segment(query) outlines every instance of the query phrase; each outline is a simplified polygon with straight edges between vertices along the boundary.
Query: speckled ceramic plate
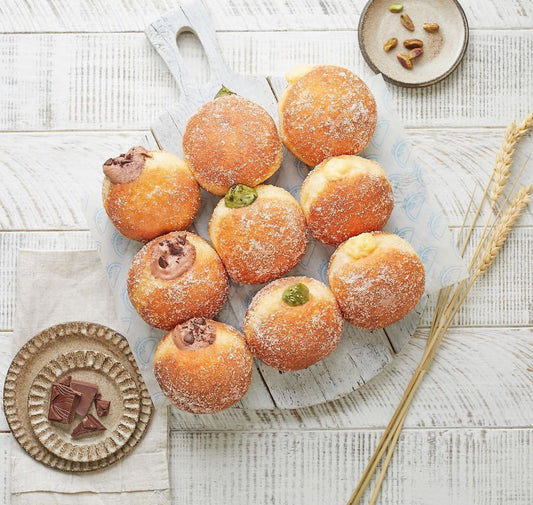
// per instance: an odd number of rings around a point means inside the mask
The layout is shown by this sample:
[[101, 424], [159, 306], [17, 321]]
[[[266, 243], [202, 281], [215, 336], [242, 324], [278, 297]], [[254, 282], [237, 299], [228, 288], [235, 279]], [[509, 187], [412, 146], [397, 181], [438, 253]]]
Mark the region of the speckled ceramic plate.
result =
[[[434, 84], [449, 76], [457, 67], [465, 54], [469, 38], [468, 23], [464, 12], [457, 0], [371, 0], [366, 5], [360, 17], [358, 33], [360, 49], [366, 61], [373, 70], [382, 74], [385, 80], [397, 85], [407, 87], [422, 87]], [[397, 59], [397, 54], [410, 52], [402, 45], [405, 39], [419, 39], [423, 41], [424, 54], [413, 60], [413, 68], [409, 70], [404, 68]], [[391, 13], [388, 6], [394, 3], [402, 3], [403, 11], [412, 19], [415, 31], [409, 31], [400, 23], [400, 13]], [[398, 45], [387, 53], [383, 48], [384, 43], [391, 38], [398, 38]], [[440, 29], [434, 33], [428, 33], [421, 26], [425, 23], [437, 23]]]
[[[63, 458], [73, 461], [87, 462], [102, 459], [114, 453], [124, 445], [133, 433], [139, 417], [140, 409], [140, 396], [135, 381], [122, 365], [109, 355], [94, 351], [76, 351], [61, 355], [56, 359], [49, 362], [37, 375], [30, 388], [28, 400], [28, 412], [33, 430], [41, 444], [51, 452]], [[103, 399], [111, 401], [111, 407], [108, 416], [98, 418], [93, 402], [88, 411], [106, 427], [106, 431], [100, 431], [77, 438], [71, 438], [72, 429], [81, 422], [81, 416], [76, 416], [73, 422], [69, 425], [48, 420], [48, 414], [52, 384], [61, 380], [71, 374], [73, 378], [96, 384]]]
[[[66, 472], [85, 472], [105, 468], [129, 454], [142, 438], [150, 422], [153, 406], [134, 357], [125, 338], [111, 329], [101, 325], [85, 322], [70, 322], [48, 328], [36, 335], [23, 346], [14, 358], [7, 372], [4, 389], [4, 405], [5, 415], [11, 430], [19, 444], [31, 457], [48, 466]], [[81, 350], [90, 350], [108, 355], [120, 363], [135, 381], [140, 399], [140, 409], [138, 421], [132, 434], [127, 442], [115, 452], [104, 458], [93, 461], [73, 461], [50, 452], [37, 438], [31, 425], [28, 410], [28, 397], [31, 386], [39, 372], [51, 361], [63, 354]]]

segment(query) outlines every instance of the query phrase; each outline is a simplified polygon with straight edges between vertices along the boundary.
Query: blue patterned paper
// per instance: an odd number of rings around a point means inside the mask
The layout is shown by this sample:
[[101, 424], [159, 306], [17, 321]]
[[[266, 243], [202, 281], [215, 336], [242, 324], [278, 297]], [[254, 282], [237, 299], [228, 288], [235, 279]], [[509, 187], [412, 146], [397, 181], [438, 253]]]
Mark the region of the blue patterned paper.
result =
[[[378, 107], [378, 123], [374, 137], [363, 155], [380, 163], [388, 174], [394, 191], [395, 205], [394, 210], [385, 230], [400, 235], [411, 243], [423, 261], [426, 271], [426, 291], [430, 293], [466, 277], [466, 269], [454, 246], [443, 212], [423, 179], [423, 168], [416, 156], [415, 150], [400, 121], [383, 79], [378, 75], [369, 80], [368, 84], [375, 96]], [[128, 298], [126, 284], [128, 270], [132, 259], [142, 244], [127, 239], [119, 234], [108, 219], [102, 205], [100, 186], [95, 182], [94, 193], [89, 197], [86, 207], [86, 216], [114, 294], [121, 326], [118, 330], [126, 336], [134, 353], [155, 405], [160, 406], [167, 403], [153, 376], [152, 360], [153, 352], [163, 332], [150, 327], [136, 314]], [[334, 249], [311, 239], [304, 258], [288, 275], [305, 275], [327, 282], [326, 276], [329, 259]], [[246, 286], [231, 284], [229, 301], [216, 318], [240, 329], [247, 305], [253, 296], [262, 286]], [[307, 167], [296, 160], [285, 150], [283, 164], [279, 172], [269, 181], [285, 188], [298, 199], [301, 185], [308, 172]], [[195, 231], [208, 240], [207, 226], [213, 209], [220, 198], [203, 192], [202, 208], [195, 224]]]

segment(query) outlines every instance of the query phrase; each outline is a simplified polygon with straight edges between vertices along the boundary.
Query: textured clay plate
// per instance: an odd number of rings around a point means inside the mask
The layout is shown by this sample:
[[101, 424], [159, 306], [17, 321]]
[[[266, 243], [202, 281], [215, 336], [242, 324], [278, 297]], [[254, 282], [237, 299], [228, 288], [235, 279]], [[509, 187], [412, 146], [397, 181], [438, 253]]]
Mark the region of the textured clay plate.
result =
[[[381, 73], [386, 81], [405, 87], [422, 87], [431, 85], [442, 80], [452, 73], [462, 60], [466, 50], [469, 36], [467, 19], [462, 8], [456, 0], [371, 0], [365, 7], [360, 17], [358, 33], [360, 49], [366, 61], [375, 72]], [[424, 54], [413, 60], [413, 70], [406, 70], [397, 59], [397, 54], [410, 52], [402, 45], [405, 39], [419, 39], [423, 41]], [[409, 31], [400, 23], [400, 13], [392, 13], [387, 9], [391, 3], [403, 3], [403, 12], [409, 15], [415, 27], [415, 31]], [[386, 41], [394, 37], [398, 39], [398, 45], [387, 53], [382, 47]], [[428, 33], [421, 26], [425, 23], [437, 23], [440, 28], [436, 33]]]
[[[35, 434], [42, 445], [55, 455], [72, 461], [87, 462], [100, 460], [114, 453], [123, 446], [134, 432], [140, 413], [140, 396], [135, 381], [122, 365], [109, 355], [94, 351], [76, 351], [62, 355], [48, 363], [37, 375], [31, 386], [28, 401], [28, 410], [31, 424]], [[106, 431], [100, 431], [77, 438], [71, 438], [71, 431], [78, 425], [82, 418], [77, 415], [72, 424], [68, 425], [48, 420], [48, 413], [52, 383], [59, 381], [70, 374], [73, 378], [96, 384], [102, 398], [111, 402], [109, 414], [99, 419], [93, 402], [88, 412], [96, 418], [106, 427]]]
[[[150, 422], [153, 406], [134, 357], [125, 338], [111, 329], [98, 324], [83, 322], [70, 322], [48, 328], [36, 335], [23, 346], [14, 358], [7, 372], [4, 389], [4, 408], [6, 419], [15, 438], [20, 445], [31, 457], [48, 466], [66, 472], [83, 472], [97, 470], [107, 467], [130, 453], [142, 438]], [[74, 461], [57, 456], [44, 447], [37, 438], [31, 425], [28, 410], [28, 397], [31, 386], [39, 372], [51, 361], [63, 354], [81, 350], [91, 350], [109, 355], [121, 364], [136, 382], [140, 400], [140, 409], [139, 418], [134, 430], [126, 444], [107, 457], [94, 461]]]

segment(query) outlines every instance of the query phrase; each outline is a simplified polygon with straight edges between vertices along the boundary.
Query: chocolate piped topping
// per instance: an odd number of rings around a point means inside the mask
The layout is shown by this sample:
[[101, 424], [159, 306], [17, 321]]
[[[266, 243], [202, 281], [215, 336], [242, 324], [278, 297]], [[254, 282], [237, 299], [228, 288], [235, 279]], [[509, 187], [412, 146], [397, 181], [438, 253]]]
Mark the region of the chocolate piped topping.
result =
[[146, 159], [151, 157], [144, 147], [138, 146], [131, 148], [126, 154], [121, 154], [117, 157], [108, 159], [103, 166], [104, 173], [113, 184], [126, 184], [135, 180], [142, 172]]
[[196, 249], [187, 239], [187, 233], [184, 232], [176, 234], [171, 238], [164, 239], [153, 246], [152, 253], [151, 272], [154, 277], [164, 280], [172, 280], [178, 278], [189, 270], [194, 264], [196, 257]]
[[214, 343], [216, 334], [216, 329], [212, 322], [205, 318], [197, 317], [189, 320], [177, 326], [172, 332], [172, 338], [174, 343], [179, 349], [192, 351], [208, 347]]

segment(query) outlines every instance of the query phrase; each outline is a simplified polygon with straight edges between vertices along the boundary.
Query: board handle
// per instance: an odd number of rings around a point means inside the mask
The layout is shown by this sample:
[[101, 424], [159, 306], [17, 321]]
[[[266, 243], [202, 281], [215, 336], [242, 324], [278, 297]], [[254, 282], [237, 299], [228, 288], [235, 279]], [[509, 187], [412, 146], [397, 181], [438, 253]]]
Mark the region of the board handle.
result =
[[[222, 85], [231, 73], [225, 63], [216, 38], [216, 34], [210, 19], [209, 13], [201, 1], [197, 0], [185, 0], [177, 9], [166, 14], [149, 25], [145, 31], [148, 38], [165, 62], [173, 76], [185, 94], [189, 96], [197, 94], [200, 87], [211, 87], [215, 84]], [[180, 53], [177, 43], [177, 37], [183, 32], [191, 32], [195, 34], [200, 42], [207, 57], [210, 74], [209, 83], [200, 86], [189, 71]]]

